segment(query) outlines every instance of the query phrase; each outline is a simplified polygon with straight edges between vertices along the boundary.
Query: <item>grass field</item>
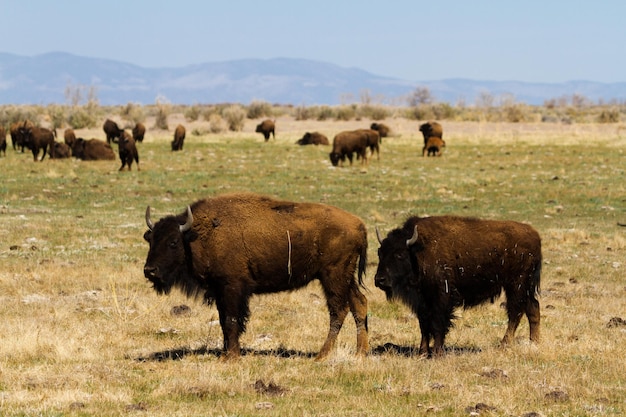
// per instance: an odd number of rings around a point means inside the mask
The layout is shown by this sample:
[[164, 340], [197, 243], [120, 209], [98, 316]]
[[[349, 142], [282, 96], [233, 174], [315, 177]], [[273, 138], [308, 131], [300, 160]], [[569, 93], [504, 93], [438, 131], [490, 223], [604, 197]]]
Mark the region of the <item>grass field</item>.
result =
[[[141, 171], [117, 172], [120, 162], [85, 162], [74, 160], [47, 160], [35, 164], [30, 153], [20, 154], [10, 149], [0, 162], [0, 414], [4, 416], [108, 416], [131, 415], [168, 416], [402, 416], [406, 415], [607, 416], [626, 414], [626, 228], [617, 225], [626, 222], [626, 136], [613, 126], [596, 124], [567, 125], [555, 124], [443, 123], [447, 147], [441, 158], [422, 158], [418, 122], [401, 119], [386, 120], [398, 136], [383, 140], [380, 160], [372, 159], [368, 166], [333, 168], [328, 158], [329, 147], [299, 147], [293, 143], [306, 131], [318, 130], [331, 138], [340, 130], [369, 126], [369, 121], [297, 121], [287, 117], [277, 119], [277, 138], [266, 143], [254, 130], [255, 121], [248, 121], [243, 132], [196, 136], [188, 124], [184, 152], [170, 152], [171, 131], [149, 130], [139, 147]], [[141, 271], [147, 254], [144, 215], [147, 204], [153, 208], [153, 218], [183, 211], [187, 203], [221, 193], [246, 190], [298, 201], [322, 202], [343, 208], [361, 217], [368, 227], [369, 257], [367, 276], [371, 354], [365, 359], [355, 359], [355, 323], [347, 318], [335, 351], [323, 363], [312, 360], [326, 337], [328, 316], [322, 291], [316, 283], [300, 291], [252, 298], [249, 328], [240, 340], [245, 352], [239, 361], [225, 362], [218, 357], [222, 342], [216, 309], [176, 293], [157, 297]], [[449, 353], [442, 359], [425, 359], [410, 354], [421, 340], [417, 320], [404, 305], [389, 303], [372, 282], [377, 264], [376, 225], [384, 233], [400, 226], [409, 215], [454, 214], [529, 222], [542, 236], [544, 262], [541, 293], [542, 341], [537, 346], [528, 342], [528, 322], [523, 321], [514, 344], [503, 350], [498, 344], [506, 329], [506, 315], [500, 304], [503, 300], [461, 312], [446, 340]], [[102, 131], [77, 132], [79, 136], [105, 138]], [[191, 309], [173, 315], [172, 308], [185, 304]]]

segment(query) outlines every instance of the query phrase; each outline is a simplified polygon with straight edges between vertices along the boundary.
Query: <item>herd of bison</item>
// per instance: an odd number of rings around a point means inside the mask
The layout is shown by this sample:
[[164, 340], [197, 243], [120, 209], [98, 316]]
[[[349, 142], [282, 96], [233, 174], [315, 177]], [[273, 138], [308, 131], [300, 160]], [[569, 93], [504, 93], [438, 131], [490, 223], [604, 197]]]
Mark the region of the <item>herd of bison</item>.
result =
[[[361, 291], [367, 260], [367, 228], [361, 219], [341, 209], [324, 204], [286, 201], [252, 193], [221, 195], [194, 202], [182, 213], [152, 220], [150, 206], [146, 210], [145, 221], [148, 228], [143, 238], [150, 244], [143, 274], [157, 293], [166, 294], [176, 287], [189, 297], [201, 296], [206, 303], [216, 305], [223, 334], [225, 358], [240, 356], [239, 340], [249, 318], [249, 300], [252, 295], [294, 290], [318, 279], [323, 289], [330, 318], [328, 335], [317, 357], [322, 358], [329, 354], [347, 315], [351, 313], [356, 323], [357, 355], [365, 355], [369, 351], [367, 299]], [[539, 342], [540, 310], [536, 296], [539, 291], [542, 259], [540, 235], [529, 225], [511, 221], [500, 221], [451, 216], [413, 217], [383, 237], [377, 230], [379, 260], [374, 282], [388, 297], [404, 302], [417, 316], [421, 332], [420, 355], [439, 356], [445, 353], [444, 340], [451, 327], [455, 308], [476, 306], [495, 299], [505, 292], [508, 325], [501, 344], [510, 343], [523, 316], [528, 318], [531, 341]], [[117, 144], [122, 170], [135, 162], [139, 171], [139, 158], [136, 143], [144, 140], [145, 126], [138, 122], [129, 134], [108, 118], [102, 126], [107, 140], [77, 138], [72, 128], [64, 131], [64, 142], [56, 141], [56, 132], [25, 121], [11, 125], [10, 134], [14, 150], [31, 149], [34, 159], [75, 157], [84, 160], [116, 160], [112, 146]], [[340, 132], [334, 137], [329, 158], [334, 167], [347, 160], [352, 164], [354, 155], [364, 163], [379, 150], [381, 139], [390, 135], [390, 128], [381, 123], [372, 123], [370, 128]], [[419, 127], [424, 139], [423, 156], [440, 156], [445, 145], [441, 124], [428, 121]], [[330, 145], [328, 138], [319, 132], [307, 132], [296, 143], [300, 145]], [[267, 141], [275, 135], [275, 121], [265, 120], [255, 128]], [[185, 127], [178, 124], [171, 145], [172, 151], [183, 150]], [[0, 128], [0, 149], [6, 153], [6, 133]]]
[[[31, 150], [34, 161], [43, 161], [47, 153], [53, 160], [73, 157], [84, 160], [116, 160], [115, 153], [111, 144], [117, 144], [119, 157], [121, 161], [120, 171], [127, 167], [130, 171], [134, 160], [139, 171], [139, 156], [136, 143], [143, 141], [146, 130], [145, 125], [139, 122], [133, 127], [130, 133], [120, 128], [116, 122], [107, 119], [102, 126], [107, 140], [77, 138], [73, 128], [64, 129], [64, 142], [56, 141], [57, 131], [35, 125], [28, 120], [13, 123], [10, 127], [10, 136], [14, 150]], [[379, 157], [381, 139], [390, 135], [390, 128], [382, 123], [372, 123], [369, 129], [361, 129], [341, 132], [334, 137], [329, 157], [334, 166], [344, 163], [347, 158], [351, 165], [355, 156], [366, 164], [368, 150]], [[421, 124], [420, 129], [424, 137], [423, 156], [440, 156], [444, 145], [442, 125], [434, 121]], [[307, 132], [296, 143], [300, 145], [330, 145], [329, 140], [324, 134], [317, 132]], [[272, 137], [275, 138], [275, 121], [268, 119], [258, 124], [255, 131], [262, 134], [266, 142]], [[172, 151], [182, 151], [186, 132], [185, 127], [180, 124], [175, 129], [171, 147]], [[0, 125], [0, 154], [6, 154], [7, 145], [5, 128]]]

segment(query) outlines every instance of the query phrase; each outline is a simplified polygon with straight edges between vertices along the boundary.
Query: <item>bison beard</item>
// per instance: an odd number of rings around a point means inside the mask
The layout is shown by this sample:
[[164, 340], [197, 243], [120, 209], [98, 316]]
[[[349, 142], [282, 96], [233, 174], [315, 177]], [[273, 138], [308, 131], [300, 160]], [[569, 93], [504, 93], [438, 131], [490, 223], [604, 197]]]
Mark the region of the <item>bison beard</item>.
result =
[[[526, 314], [530, 327], [530, 340], [539, 342], [540, 310], [536, 295], [540, 288], [541, 252], [540, 237], [531, 226], [511, 221], [493, 221], [447, 216], [426, 218], [411, 217], [402, 228], [391, 231], [381, 243], [379, 250], [379, 265], [375, 277], [375, 285], [386, 293], [388, 299], [398, 298], [411, 308], [418, 318], [422, 336], [420, 346], [420, 354], [443, 354], [444, 339], [452, 324], [454, 309], [458, 307], [470, 308], [496, 299], [504, 289], [507, 301], [508, 326], [501, 344], [508, 344], [513, 338], [522, 316]], [[430, 346], [431, 339], [435, 339], [432, 351]]]
[[[174, 286], [190, 297], [201, 297], [207, 302], [216, 304], [223, 333], [226, 358], [238, 357], [240, 353], [239, 336], [244, 332], [249, 315], [249, 299], [252, 295], [292, 290], [303, 287], [313, 280], [319, 279], [326, 297], [330, 318], [330, 328], [325, 342], [318, 355], [318, 360], [327, 356], [332, 348], [348, 312], [352, 312], [357, 328], [357, 354], [364, 355], [368, 351], [367, 328], [367, 301], [360, 289], [366, 263], [367, 239], [365, 226], [360, 219], [335, 207], [320, 204], [280, 201], [254, 194], [232, 194], [198, 201], [191, 205], [185, 214], [164, 217], [155, 224], [151, 220], [149, 206], [146, 212], [146, 223], [149, 229], [144, 236], [150, 247], [143, 273], [158, 293], [167, 294]], [[358, 280], [354, 277], [358, 267]]]

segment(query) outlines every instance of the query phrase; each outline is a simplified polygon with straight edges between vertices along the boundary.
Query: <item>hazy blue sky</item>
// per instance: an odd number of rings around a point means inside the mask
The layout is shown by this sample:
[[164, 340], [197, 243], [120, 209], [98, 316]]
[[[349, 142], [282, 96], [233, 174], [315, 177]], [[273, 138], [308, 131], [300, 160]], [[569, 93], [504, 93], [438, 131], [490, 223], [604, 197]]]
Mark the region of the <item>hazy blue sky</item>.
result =
[[254, 1], [232, 0], [181, 0], [173, 1], [151, 0], [0, 0], [0, 51], [29, 56], [55, 51], [61, 51], [83, 56], [118, 60], [146, 67], [179, 67], [191, 64], [249, 58], [302, 58], [332, 63], [345, 67], [357, 67], [376, 74], [414, 81], [453, 78], [468, 78], [480, 80], [514, 80], [534, 82], [561, 82], [571, 80], [610, 82], [626, 81], [626, 0], [516, 1], [458, 1], [448, 0], [438, 1], [266, 0]]

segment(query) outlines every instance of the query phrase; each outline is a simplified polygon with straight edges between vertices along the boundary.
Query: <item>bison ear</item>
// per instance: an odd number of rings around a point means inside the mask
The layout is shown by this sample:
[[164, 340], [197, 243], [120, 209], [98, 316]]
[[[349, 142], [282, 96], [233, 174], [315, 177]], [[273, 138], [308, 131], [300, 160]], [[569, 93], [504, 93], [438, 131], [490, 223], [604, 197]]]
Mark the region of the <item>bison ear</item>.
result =
[[414, 228], [414, 232], [412, 237], [406, 241], [406, 246], [409, 247], [417, 242], [418, 236], [417, 224]]
[[191, 229], [191, 228], [193, 224], [193, 216], [191, 211], [190, 206], [187, 206], [187, 219], [185, 224], [181, 225], [180, 226], [180, 232], [183, 233]]

